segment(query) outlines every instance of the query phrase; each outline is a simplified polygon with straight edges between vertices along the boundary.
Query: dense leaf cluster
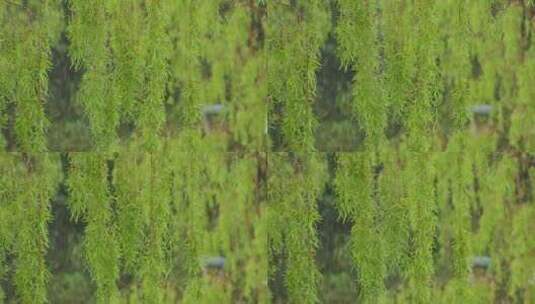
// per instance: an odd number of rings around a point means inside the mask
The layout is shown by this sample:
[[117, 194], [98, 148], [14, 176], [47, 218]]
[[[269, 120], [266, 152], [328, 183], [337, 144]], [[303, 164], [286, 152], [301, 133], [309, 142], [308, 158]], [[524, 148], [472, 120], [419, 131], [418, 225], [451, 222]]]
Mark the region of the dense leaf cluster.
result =
[[[0, 0], [0, 303], [328, 303], [533, 303], [535, 299], [535, 127], [535, 3], [521, 0], [95, 0]], [[331, 141], [356, 141], [352, 149], [329, 151], [320, 134], [327, 134]], [[333, 118], [339, 133], [326, 131], [327, 117]]]

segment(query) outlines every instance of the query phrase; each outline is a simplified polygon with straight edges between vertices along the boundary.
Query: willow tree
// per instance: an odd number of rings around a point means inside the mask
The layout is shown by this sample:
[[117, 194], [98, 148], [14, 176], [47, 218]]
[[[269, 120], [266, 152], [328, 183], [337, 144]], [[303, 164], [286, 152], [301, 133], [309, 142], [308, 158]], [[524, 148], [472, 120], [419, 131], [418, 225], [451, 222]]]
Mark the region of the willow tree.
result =
[[[535, 133], [531, 125], [535, 111], [535, 5], [533, 1], [403, 0], [105, 0], [0, 0], [0, 303], [38, 303], [84, 301], [91, 303], [304, 303], [330, 302], [383, 303], [532, 303], [535, 298], [535, 271], [534, 204]], [[355, 150], [325, 152], [318, 131], [326, 107], [356, 129], [339, 138], [359, 133]], [[336, 92], [332, 100], [321, 100], [329, 89]], [[72, 149], [52, 152], [63, 145]]]
[[0, 82], [0, 95], [2, 114], [1, 125], [4, 126], [7, 111], [10, 106], [14, 107], [16, 112], [13, 132], [20, 150], [24, 151], [41, 152], [46, 151], [46, 143], [45, 132], [49, 123], [45, 113], [44, 104], [48, 90], [48, 79], [47, 74], [50, 68], [51, 60], [50, 56], [51, 46], [57, 42], [62, 25], [60, 5], [59, 1], [48, 1], [44, 3], [37, 1], [29, 1], [27, 9], [22, 9], [16, 5], [6, 2], [0, 4], [2, 15], [0, 21], [4, 29], [0, 35], [2, 42], [0, 49], [2, 55], [0, 63], [2, 74]]
[[325, 38], [329, 23], [326, 2], [313, 0], [315, 1], [295, 1], [291, 3], [274, 1], [268, 5], [269, 16], [266, 37], [268, 56], [267, 68], [268, 72], [268, 92], [270, 101], [270, 124], [282, 134], [280, 143], [275, 142], [275, 149], [286, 151], [312, 151], [314, 147], [314, 130], [317, 122], [314, 116], [312, 105], [316, 90], [316, 79], [315, 74], [319, 64], [319, 50]]
[[[275, 128], [280, 132], [280, 140], [273, 142], [273, 148], [282, 152], [268, 155], [269, 168], [267, 185], [268, 189], [268, 235], [272, 274], [279, 278], [284, 277], [283, 282], [276, 279], [271, 286], [280, 292], [279, 287], [286, 291], [286, 296], [275, 294], [275, 299], [292, 303], [313, 303], [318, 301], [317, 288], [321, 276], [313, 260], [318, 243], [315, 228], [318, 220], [317, 199], [322, 190], [325, 179], [325, 168], [320, 154], [309, 153], [315, 151], [314, 130], [316, 122], [312, 106], [316, 90], [315, 74], [319, 64], [318, 59], [320, 48], [328, 28], [327, 4], [321, 1], [297, 1], [290, 3], [273, 1], [268, 3], [267, 49], [268, 55], [268, 97], [271, 102], [269, 107], [270, 127]], [[288, 154], [284, 151], [296, 151]], [[275, 272], [282, 273], [279, 277]]]
[[[314, 257], [318, 242], [315, 228], [319, 217], [316, 204], [318, 196], [321, 192], [325, 181], [325, 169], [321, 159], [316, 154], [302, 153], [295, 155], [281, 152], [269, 155], [270, 169], [267, 182], [268, 190], [268, 205], [267, 209], [268, 223], [269, 251], [273, 258], [271, 262], [271, 271], [278, 271], [284, 273], [284, 282], [274, 282], [287, 288], [287, 298], [280, 300], [295, 303], [303, 302], [313, 303], [318, 301], [317, 288], [320, 278], [320, 274], [315, 264]], [[280, 299], [281, 295], [274, 296]]]
[[[50, 201], [57, 189], [58, 181], [62, 178], [57, 161], [57, 155], [51, 154], [1, 153], [1, 166], [2, 203], [0, 212], [1, 220], [1, 245], [2, 267], [0, 272], [4, 277], [9, 274], [18, 297], [22, 303], [45, 302], [47, 297], [47, 286], [50, 275], [45, 259], [49, 245], [47, 227], [51, 218]], [[3, 294], [0, 299], [4, 299]], [[9, 260], [13, 261], [7, 264]]]
[[[501, 183], [515, 193], [515, 198], [505, 195], [495, 206], [487, 195], [486, 181], [502, 163], [516, 162], [525, 175], [532, 165], [526, 163], [530, 150], [524, 143], [530, 131], [517, 129], [526, 116], [515, 111], [530, 111], [521, 100], [530, 100], [527, 90], [512, 83], [525, 83], [524, 69], [529, 69], [532, 48], [528, 38], [533, 29], [532, 6], [504, 2], [491, 3], [458, 1], [434, 3], [423, 1], [337, 1], [336, 35], [342, 68], [352, 68], [354, 73], [351, 113], [365, 134], [362, 152], [339, 153], [336, 171], [337, 208], [342, 219], [352, 224], [351, 241], [351, 255], [354, 259], [361, 301], [378, 302], [385, 298], [384, 283], [401, 273], [409, 289], [400, 293], [399, 298], [412, 302], [428, 302], [435, 293], [435, 276], [447, 271], [452, 274], [442, 296], [450, 302], [484, 302], [491, 299], [530, 299], [529, 287], [511, 287], [521, 280], [526, 285], [526, 277], [503, 277], [509, 255], [502, 250], [495, 272], [502, 287], [493, 290], [487, 286], [482, 289], [471, 271], [471, 257], [488, 254], [488, 245], [473, 245], [477, 235], [488, 235], [490, 219], [499, 220], [501, 205], [511, 206], [513, 215], [517, 213], [515, 204], [528, 202], [525, 182], [512, 182], [520, 172], [513, 171]], [[522, 249], [526, 241], [520, 232], [527, 227], [522, 221], [526, 208], [518, 208], [519, 224], [512, 229], [493, 226], [492, 231], [501, 231], [501, 239], [489, 242], [503, 250], [518, 240]], [[496, 109], [490, 113], [477, 111], [482, 103], [492, 104]], [[402, 172], [398, 186], [389, 176], [393, 169]], [[364, 241], [371, 238], [388, 240], [391, 244]], [[394, 248], [398, 250], [395, 255], [381, 248]], [[394, 222], [400, 229], [393, 234], [391, 226]], [[501, 49], [500, 53], [492, 52], [489, 48]], [[408, 209], [391, 213], [402, 206]], [[475, 117], [471, 117], [469, 109], [474, 109]], [[525, 275], [523, 271], [515, 270], [519, 276]]]
[[374, 192], [374, 175], [372, 154], [364, 153], [343, 153], [339, 156], [337, 165], [338, 167], [335, 184], [339, 198], [337, 207], [343, 220], [350, 220], [353, 224], [351, 232], [351, 254], [358, 269], [358, 281], [361, 289], [360, 297], [364, 303], [377, 301], [384, 291], [384, 281], [386, 273], [383, 243], [381, 241], [382, 235], [378, 220], [378, 209]]

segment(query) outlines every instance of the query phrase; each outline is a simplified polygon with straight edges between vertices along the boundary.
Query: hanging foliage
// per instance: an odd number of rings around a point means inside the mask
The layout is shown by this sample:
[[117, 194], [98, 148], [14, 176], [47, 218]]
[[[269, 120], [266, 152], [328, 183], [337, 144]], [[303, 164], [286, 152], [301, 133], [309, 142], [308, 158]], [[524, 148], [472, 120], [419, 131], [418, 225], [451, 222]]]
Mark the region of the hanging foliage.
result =
[[13, 131], [17, 148], [13, 150], [33, 152], [42, 152], [47, 150], [46, 139], [45, 135], [49, 122], [45, 112], [45, 102], [48, 92], [48, 74], [51, 64], [51, 48], [58, 40], [61, 22], [61, 16], [62, 12], [59, 1], [30, 1], [25, 5], [8, 3], [2, 3], [0, 21], [3, 29], [0, 34], [1, 45], [0, 50], [0, 68], [2, 72], [0, 78], [0, 126], [5, 127], [7, 116], [7, 111], [11, 105], [14, 109], [14, 122]]
[[316, 71], [319, 65], [318, 56], [321, 45], [325, 38], [325, 33], [329, 26], [326, 4], [321, 1], [296, 1], [289, 3], [272, 1], [268, 3], [268, 12], [267, 49], [269, 53], [268, 66], [268, 93], [271, 99], [270, 124], [280, 130], [283, 139], [281, 143], [277, 143], [284, 149], [295, 151], [310, 151], [314, 149], [314, 133], [316, 122], [312, 106], [316, 90]]
[[[50, 202], [57, 188], [57, 184], [60, 178], [60, 172], [56, 162], [56, 155], [34, 154], [5, 154], [1, 155], [3, 164], [2, 171], [2, 256], [13, 256], [13, 282], [18, 297], [22, 303], [45, 303], [47, 299], [47, 286], [50, 274], [45, 261], [49, 243], [48, 236], [48, 226], [51, 217], [50, 210]], [[4, 275], [8, 272], [1, 271]]]
[[[386, 113], [387, 103], [383, 100], [384, 96], [380, 66], [378, 35], [377, 29], [378, 25], [377, 14], [379, 9], [376, 2], [370, 1], [339, 1], [340, 15], [336, 29], [341, 64], [345, 68], [351, 67], [355, 72], [354, 87], [353, 91], [354, 99], [352, 112], [358, 119], [366, 133], [371, 145], [377, 145], [384, 135], [384, 130], [386, 126]], [[360, 39], [353, 39], [356, 35]]]
[[[525, 0], [397, 0], [93, 0], [0, 0], [0, 303], [515, 303], [535, 302], [534, 178], [535, 174], [535, 77], [535, 3]], [[329, 147], [347, 147], [351, 150], [322, 151]], [[57, 147], [69, 147], [69, 151], [52, 151]]]
[[370, 153], [348, 153], [339, 155], [337, 164], [338, 168], [335, 183], [338, 196], [338, 209], [343, 220], [351, 220], [353, 224], [351, 235], [351, 253], [357, 268], [359, 285], [361, 289], [360, 294], [363, 303], [373, 303], [379, 298], [384, 290], [385, 267], [384, 250], [381, 240], [382, 236], [378, 223], [378, 208], [374, 192], [373, 159]]
[[317, 301], [318, 297], [316, 290], [320, 277], [319, 271], [315, 265], [314, 256], [318, 243], [315, 227], [319, 217], [316, 205], [317, 197], [322, 189], [324, 178], [324, 166], [316, 154], [304, 153], [295, 155], [287, 153], [276, 153], [269, 156], [268, 162], [270, 167], [268, 178], [268, 219], [270, 250], [274, 255], [284, 255], [286, 268], [278, 270], [284, 272], [284, 285], [287, 289], [287, 301], [291, 303], [313, 303]]
[[70, 160], [71, 164], [67, 182], [70, 195], [70, 210], [74, 220], [82, 220], [86, 225], [84, 240], [84, 253], [91, 275], [97, 286], [97, 299], [99, 303], [112, 303], [117, 300], [117, 282], [119, 274], [119, 250], [118, 246], [116, 228], [114, 223], [108, 179], [108, 168], [105, 155], [94, 153], [71, 154]]

